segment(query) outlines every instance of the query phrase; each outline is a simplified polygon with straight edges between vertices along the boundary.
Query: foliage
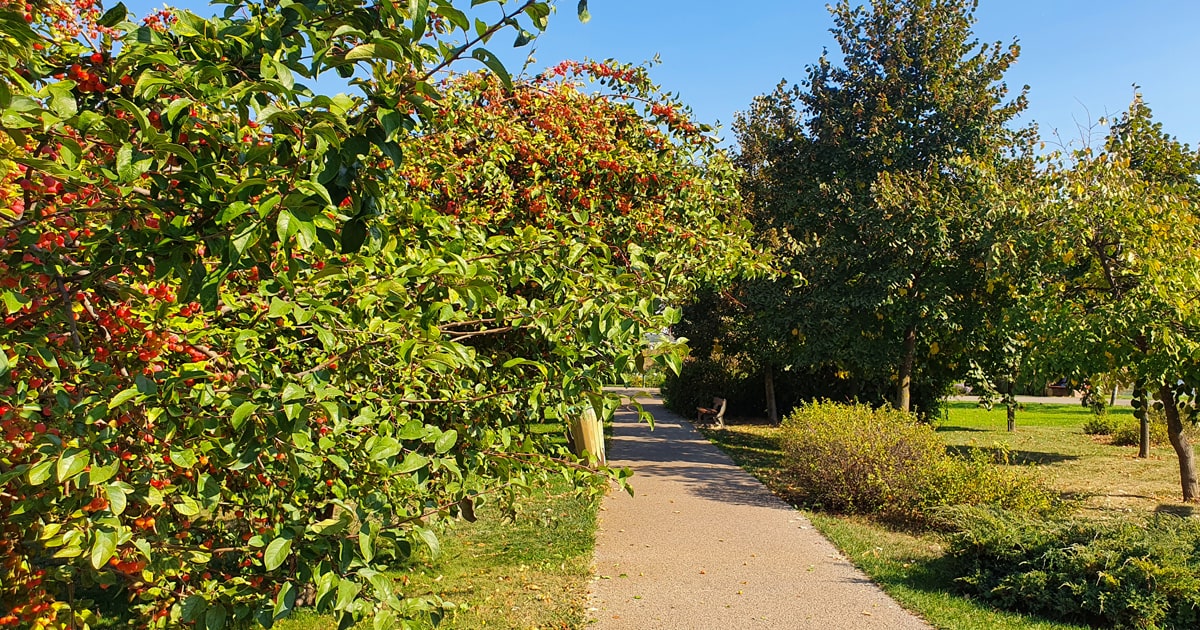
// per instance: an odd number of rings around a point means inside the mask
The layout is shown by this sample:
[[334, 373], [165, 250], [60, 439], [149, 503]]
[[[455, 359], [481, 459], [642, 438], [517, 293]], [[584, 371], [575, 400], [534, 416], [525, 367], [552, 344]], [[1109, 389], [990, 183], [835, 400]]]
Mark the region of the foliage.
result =
[[[736, 200], [731, 169], [683, 107], [657, 91], [641, 69], [607, 63], [566, 64], [540, 78], [514, 83], [490, 52], [476, 46], [512, 26], [524, 42], [547, 24], [546, 2], [501, 3], [505, 15], [494, 23], [473, 22], [450, 2], [235, 2], [217, 19], [166, 9], [136, 25], [120, 5], [107, 12], [87, 3], [0, 3], [0, 226], [0, 288], [6, 324], [0, 332], [0, 553], [0, 622], [48, 627], [86, 627], [100, 616], [136, 627], [269, 625], [292, 612], [299, 592], [312, 588], [318, 610], [334, 613], [343, 628], [364, 616], [387, 628], [413, 617], [441, 618], [444, 603], [436, 597], [406, 597], [385, 573], [421, 553], [437, 554], [439, 521], [473, 517], [476, 502], [512, 496], [536, 476], [560, 475], [585, 488], [598, 472], [531, 428], [592, 406], [604, 417], [617, 406], [599, 388], [651, 360], [678, 366], [680, 343], [643, 353], [644, 338], [678, 318], [668, 303], [733, 266], [747, 247], [726, 219]], [[352, 78], [357, 96], [314, 94], [304, 83], [331, 72]], [[449, 78], [442, 72], [469, 54], [492, 72]]]
[[1102, 150], [1081, 149], [1072, 155], [1072, 164], [1049, 173], [1055, 188], [1043, 207], [1047, 229], [1041, 232], [1048, 252], [1046, 266], [1051, 275], [1038, 314], [1046, 353], [1060, 363], [1063, 372], [1079, 374], [1108, 374], [1124, 368], [1131, 380], [1145, 384], [1136, 388], [1139, 413], [1148, 410], [1150, 396], [1164, 413], [1181, 466], [1182, 495], [1185, 501], [1200, 500], [1194, 456], [1183, 432], [1184, 421], [1196, 415], [1193, 393], [1200, 367], [1200, 307], [1190, 298], [1200, 290], [1200, 261], [1192, 244], [1200, 240], [1199, 185], [1200, 157], [1188, 147], [1165, 133], [1139, 95], [1113, 126]]
[[1038, 513], [1050, 513], [1059, 507], [1054, 495], [1042, 481], [1024, 471], [1000, 469], [987, 454], [964, 458], [949, 455], [935, 431], [906, 413], [885, 408], [873, 409], [864, 405], [842, 405], [831, 403], [814, 403], [801, 407], [784, 421], [782, 442], [787, 458], [785, 465], [801, 487], [806, 489], [810, 503], [839, 512], [870, 513], [916, 525], [936, 524], [938, 507], [958, 505], [998, 505]]
[[1192, 628], [1200, 622], [1200, 521], [1166, 515], [1154, 516], [1145, 524], [1133, 519], [1101, 520], [1079, 518], [1047, 521], [1019, 513], [983, 508], [957, 510], [954, 519], [960, 531], [951, 537], [949, 555], [964, 591], [1006, 609], [1034, 613], [1052, 618], [1120, 628]]
[[[532, 628], [582, 628], [586, 622], [586, 594], [595, 542], [596, 514], [600, 503], [594, 498], [573, 496], [571, 486], [560, 478], [519, 498], [513, 505], [488, 504], [478, 508], [478, 522], [458, 524], [442, 537], [442, 552], [437, 559], [425, 559], [396, 573], [395, 578], [410, 593], [435, 593], [457, 604], [436, 627], [450, 630], [486, 628], [521, 630]], [[307, 613], [276, 624], [279, 630], [327, 630], [336, 624], [330, 617]]]
[[[1115, 428], [1111, 433], [1113, 446], [1140, 446], [1141, 432], [1141, 421], [1136, 418], [1125, 418], [1116, 424]], [[1153, 417], [1149, 423], [1150, 446], [1161, 446], [1169, 444], [1169, 438], [1167, 424], [1159, 417]]]
[[1012, 158], [1028, 147], [1028, 131], [1010, 131], [1009, 124], [1026, 105], [1023, 93], [1010, 100], [1002, 77], [1018, 56], [1017, 44], [979, 44], [972, 36], [974, 3], [966, 0], [933, 3], [914, 0], [876, 0], [864, 6], [844, 1], [831, 8], [843, 65], [824, 57], [808, 68], [803, 87], [779, 86], [772, 94], [759, 97], [735, 124], [744, 171], [743, 191], [758, 238], [776, 254], [788, 277], [805, 280], [773, 283], [750, 306], [762, 352], [780, 345], [781, 365], [833, 367], [865, 380], [890, 384], [897, 391], [894, 402], [905, 411], [913, 407], [913, 389], [926, 389], [926, 401], [935, 400], [953, 380], [963, 375], [991, 288], [986, 270], [998, 244], [1016, 227], [1008, 221], [1009, 193], [1027, 180], [1028, 160]]
[[1122, 420], [1116, 416], [1105, 413], [1103, 414], [1094, 414], [1082, 425], [1082, 429], [1085, 434], [1092, 435], [1113, 435], [1122, 426]]

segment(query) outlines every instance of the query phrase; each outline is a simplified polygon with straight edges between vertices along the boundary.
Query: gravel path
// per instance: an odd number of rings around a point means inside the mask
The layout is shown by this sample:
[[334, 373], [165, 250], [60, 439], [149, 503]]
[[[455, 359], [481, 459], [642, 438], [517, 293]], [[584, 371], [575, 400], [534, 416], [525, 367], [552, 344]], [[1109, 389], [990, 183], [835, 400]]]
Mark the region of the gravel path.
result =
[[591, 613], [597, 630], [704, 629], [733, 630], [747, 628], [845, 630], [924, 629], [930, 626], [901, 608], [855, 568], [798, 512], [779, 500], [687, 423], [663, 408], [657, 399], [642, 399], [646, 409], [656, 417], [653, 432], [630, 411], [617, 414], [609, 455], [610, 465], [633, 468], [636, 497], [614, 490], [605, 500], [601, 509], [590, 598]]

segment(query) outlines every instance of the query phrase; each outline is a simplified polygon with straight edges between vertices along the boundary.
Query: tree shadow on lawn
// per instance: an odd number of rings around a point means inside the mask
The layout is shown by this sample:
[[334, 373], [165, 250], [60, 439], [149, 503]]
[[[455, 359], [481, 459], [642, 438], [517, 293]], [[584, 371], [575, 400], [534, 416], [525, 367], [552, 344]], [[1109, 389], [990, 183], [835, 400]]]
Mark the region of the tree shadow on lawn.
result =
[[1170, 504], [1160, 503], [1154, 510], [1154, 514], [1170, 514], [1181, 517], [1186, 518], [1200, 515], [1200, 506], [1184, 504]]
[[935, 427], [935, 432], [973, 432], [988, 433], [995, 431], [991, 429], [959, 426], [945, 425], [939, 425]]
[[972, 459], [980, 453], [984, 453], [994, 461], [998, 463], [1005, 463], [1014, 465], [1047, 464], [1078, 460], [1080, 456], [1058, 453], [1021, 450], [1012, 450], [999, 447], [986, 447], [967, 445], [947, 445], [946, 449], [949, 454], [968, 459]]

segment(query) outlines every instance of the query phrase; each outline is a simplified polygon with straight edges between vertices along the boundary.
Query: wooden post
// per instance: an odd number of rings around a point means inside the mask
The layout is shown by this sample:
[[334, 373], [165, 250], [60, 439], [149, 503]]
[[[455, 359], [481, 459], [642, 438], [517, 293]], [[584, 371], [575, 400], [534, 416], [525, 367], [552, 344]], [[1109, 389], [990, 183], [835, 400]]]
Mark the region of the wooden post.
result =
[[594, 457], [599, 465], [606, 465], [606, 457], [602, 422], [597, 417], [593, 408], [588, 406], [581, 413], [570, 420], [571, 443], [572, 451], [577, 456], [584, 457], [587, 452]]

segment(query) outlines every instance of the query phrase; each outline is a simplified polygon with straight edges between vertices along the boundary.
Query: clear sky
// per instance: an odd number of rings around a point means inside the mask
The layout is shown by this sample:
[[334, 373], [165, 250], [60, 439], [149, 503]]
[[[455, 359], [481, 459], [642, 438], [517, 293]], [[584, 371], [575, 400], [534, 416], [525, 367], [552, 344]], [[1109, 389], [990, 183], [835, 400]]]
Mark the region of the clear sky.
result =
[[[1065, 141], [1080, 138], [1078, 126], [1121, 112], [1130, 104], [1135, 82], [1166, 131], [1195, 146], [1200, 139], [1200, 19], [1200, 0], [980, 0], [975, 31], [981, 41], [1019, 41], [1022, 56], [1005, 78], [1012, 89], [1028, 84], [1030, 106], [1022, 119], [1038, 122], [1043, 138], [1052, 143], [1055, 129]], [[564, 59], [611, 58], [637, 63], [659, 56], [662, 63], [651, 73], [656, 81], [691, 105], [700, 121], [723, 124], [726, 137], [735, 112], [746, 108], [754, 96], [770, 91], [781, 79], [802, 80], [805, 66], [816, 61], [825, 46], [834, 49], [830, 19], [823, 0], [752, 0], [732, 3], [707, 0], [590, 0], [592, 21], [581, 25], [575, 17], [575, 0], [559, 0], [559, 10], [535, 45], [538, 70]], [[511, 40], [507, 34], [491, 43], [492, 50], [518, 67], [529, 47], [505, 54]], [[126, 0], [126, 4], [140, 16], [163, 1]], [[205, 0], [177, 0], [171, 3], [205, 14]]]

